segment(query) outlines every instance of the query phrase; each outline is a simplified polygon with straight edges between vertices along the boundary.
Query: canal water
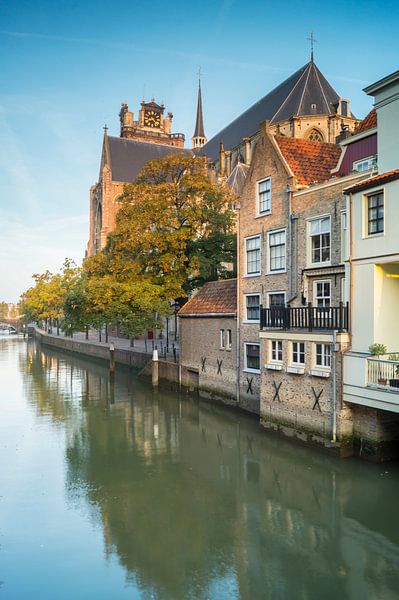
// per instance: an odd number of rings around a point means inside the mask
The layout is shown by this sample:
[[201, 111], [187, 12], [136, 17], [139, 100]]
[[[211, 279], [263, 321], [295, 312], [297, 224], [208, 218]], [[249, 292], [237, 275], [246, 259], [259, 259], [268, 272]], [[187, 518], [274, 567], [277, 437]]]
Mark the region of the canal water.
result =
[[372, 465], [353, 459], [342, 460], [293, 444], [262, 431], [255, 418], [169, 391], [153, 392], [150, 386], [136, 380], [126, 369], [117, 373], [113, 382], [103, 365], [49, 350], [21, 339], [1, 338], [0, 343], [0, 600], [205, 599], [282, 599], [297, 600], [360, 599], [392, 600], [399, 598], [399, 464]]

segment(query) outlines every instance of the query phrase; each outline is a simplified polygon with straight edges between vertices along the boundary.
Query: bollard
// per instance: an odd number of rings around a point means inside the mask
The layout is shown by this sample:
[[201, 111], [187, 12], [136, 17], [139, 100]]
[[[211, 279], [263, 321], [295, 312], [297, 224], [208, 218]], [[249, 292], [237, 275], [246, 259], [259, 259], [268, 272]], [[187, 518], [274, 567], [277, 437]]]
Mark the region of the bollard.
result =
[[158, 350], [156, 345], [153, 351], [152, 362], [152, 385], [154, 386], [158, 386], [158, 381], [159, 377], [158, 372], [159, 367], [158, 360]]
[[115, 370], [115, 350], [114, 343], [111, 343], [109, 349], [109, 355], [110, 353], [109, 362], [109, 370], [112, 372], [116, 371]]

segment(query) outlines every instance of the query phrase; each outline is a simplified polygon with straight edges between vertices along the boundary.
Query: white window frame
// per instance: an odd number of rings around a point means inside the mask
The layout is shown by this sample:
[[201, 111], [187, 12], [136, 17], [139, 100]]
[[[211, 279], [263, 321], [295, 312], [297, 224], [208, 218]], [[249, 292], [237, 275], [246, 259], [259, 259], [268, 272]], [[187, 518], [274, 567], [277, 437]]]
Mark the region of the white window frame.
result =
[[[256, 184], [256, 212], [257, 216], [262, 216], [270, 214], [271, 212], [272, 192], [271, 177], [269, 176], [257, 181]], [[269, 208], [265, 210], [261, 211], [260, 200], [260, 193], [259, 189], [261, 184], [267, 182], [269, 182]]]
[[[330, 279], [318, 279], [313, 281], [313, 306], [315, 307], [319, 306], [323, 308], [331, 308], [332, 304], [332, 280]], [[323, 295], [319, 297], [317, 295], [317, 284], [322, 284], [323, 286], [328, 283], [329, 284], [330, 290], [330, 295], [328, 296]], [[318, 305], [317, 302], [317, 298], [324, 299], [329, 298], [330, 302], [329, 301], [329, 306], [325, 306], [325, 304], [322, 304]]]
[[221, 328], [219, 332], [219, 348], [220, 350], [224, 350], [225, 348], [225, 329]]
[[[386, 227], [386, 206], [385, 189], [380, 189], [375, 191], [363, 195], [363, 237], [370, 239], [385, 235]], [[383, 199], [383, 209], [384, 213], [383, 218], [383, 231], [374, 233], [369, 233], [369, 198], [381, 194]]]
[[[327, 343], [314, 343], [314, 367], [316, 370], [331, 371], [331, 361], [332, 357], [331, 344]], [[321, 350], [322, 364], [317, 364], [317, 347], [321, 345]], [[326, 364], [326, 357], [329, 357], [329, 365]], [[326, 348], [328, 348], [328, 352], [326, 352]]]
[[[261, 372], [261, 350], [260, 343], [256, 342], [244, 342], [244, 372], [254, 373], [258, 373], [257, 374]], [[258, 346], [259, 348], [259, 369], [254, 369], [247, 366], [247, 346]]]
[[[322, 266], [331, 265], [332, 245], [332, 234], [331, 230], [332, 224], [331, 214], [324, 214], [307, 219], [307, 242], [308, 266]], [[330, 241], [329, 248], [329, 259], [325, 261], [313, 262], [312, 241], [313, 237], [311, 233], [311, 229], [312, 223], [316, 221], [321, 221], [325, 219], [328, 219], [330, 227], [329, 228]], [[317, 234], [321, 236], [323, 234]], [[319, 252], [322, 252], [321, 248]]]
[[[303, 367], [305, 366], [306, 356], [306, 345], [304, 341], [292, 341], [290, 345], [290, 363], [292, 366], [299, 367]], [[303, 344], [303, 353], [298, 347], [296, 353], [299, 357], [302, 353], [304, 358], [303, 362], [298, 362], [294, 360], [294, 355], [295, 351], [294, 348], [296, 344], [299, 348], [301, 344], [302, 346]]]
[[226, 332], [227, 332], [226, 341], [226, 349], [227, 351], [231, 351], [232, 349], [232, 331], [231, 329], [227, 329]]
[[[276, 340], [270, 340], [270, 363], [277, 364], [282, 364], [283, 360], [283, 344], [282, 340], [274, 339]], [[278, 358], [278, 356], [281, 352], [281, 358]], [[277, 358], [273, 357], [277, 354]], [[276, 348], [275, 350], [274, 348], [274, 344]]]
[[[244, 296], [244, 323], [248, 323], [250, 324], [252, 323], [257, 324], [255, 323], [260, 323], [260, 312], [261, 298], [261, 294], [256, 292], [252, 293], [245, 293]], [[259, 318], [257, 319], [249, 319], [248, 316], [247, 298], [252, 296], [258, 296], [259, 298]]]
[[[352, 166], [354, 171], [362, 172], [366, 172], [371, 170], [373, 167], [377, 165], [377, 155], [371, 155], [371, 156], [355, 161], [354, 161]], [[363, 165], [367, 168], [361, 168], [359, 169], [358, 167]]]
[[[286, 272], [287, 254], [287, 241], [286, 228], [282, 228], [280, 229], [274, 230], [267, 232], [267, 274], [278, 274]], [[284, 232], [284, 267], [281, 269], [271, 269], [271, 253], [270, 238], [275, 234], [279, 234]]]
[[[256, 277], [261, 275], [262, 269], [262, 237], [260, 233], [255, 235], [244, 238], [244, 249], [245, 271], [245, 277]], [[259, 239], [259, 263], [260, 267], [259, 271], [248, 273], [248, 257], [247, 242], [254, 239]]]
[[277, 291], [273, 291], [267, 292], [267, 308], [270, 308], [270, 296], [279, 294], [279, 295], [283, 294], [284, 296], [284, 306], [286, 306], [286, 291], [282, 290], [275, 290]]

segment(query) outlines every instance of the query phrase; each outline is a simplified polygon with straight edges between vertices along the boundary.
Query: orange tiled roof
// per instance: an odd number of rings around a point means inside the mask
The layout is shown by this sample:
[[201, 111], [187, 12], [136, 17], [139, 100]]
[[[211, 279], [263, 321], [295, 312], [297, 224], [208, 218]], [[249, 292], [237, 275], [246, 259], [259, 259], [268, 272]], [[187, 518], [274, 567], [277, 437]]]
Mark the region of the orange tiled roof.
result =
[[369, 129], [376, 128], [377, 126], [377, 113], [375, 109], [372, 109], [368, 114], [359, 124], [356, 128], [353, 134], [357, 134], [365, 131]]
[[281, 136], [275, 136], [275, 139], [283, 155], [290, 167], [299, 185], [308, 185], [313, 182], [323, 182], [331, 178], [331, 170], [337, 165], [341, 152], [340, 146], [333, 144]]
[[362, 181], [350, 187], [345, 190], [346, 192], [350, 192], [354, 191], [357, 192], [374, 186], [380, 184], [387, 183], [394, 180], [399, 179], [399, 169], [398, 169], [380, 174], [368, 179]]
[[237, 280], [235, 279], [206, 282], [198, 293], [189, 300], [179, 311], [179, 316], [222, 314], [235, 315], [237, 303]]

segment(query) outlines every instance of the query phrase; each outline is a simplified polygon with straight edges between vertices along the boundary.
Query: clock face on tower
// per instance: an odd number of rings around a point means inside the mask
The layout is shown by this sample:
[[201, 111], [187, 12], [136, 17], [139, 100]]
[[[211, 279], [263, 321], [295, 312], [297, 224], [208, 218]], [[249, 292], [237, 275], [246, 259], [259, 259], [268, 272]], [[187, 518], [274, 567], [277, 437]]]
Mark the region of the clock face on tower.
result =
[[148, 127], [157, 128], [161, 127], [160, 126], [161, 120], [160, 115], [159, 113], [153, 110], [146, 110], [144, 114], [144, 125]]

